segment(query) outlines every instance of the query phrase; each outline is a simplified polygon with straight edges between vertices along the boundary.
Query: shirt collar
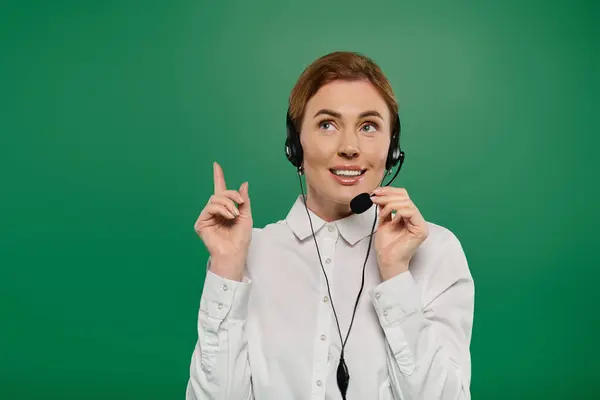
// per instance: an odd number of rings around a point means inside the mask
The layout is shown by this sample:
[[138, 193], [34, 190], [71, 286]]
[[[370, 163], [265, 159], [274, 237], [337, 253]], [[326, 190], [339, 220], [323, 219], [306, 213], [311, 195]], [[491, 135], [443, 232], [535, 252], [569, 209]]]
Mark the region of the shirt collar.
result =
[[[373, 204], [368, 210], [361, 214], [352, 214], [344, 218], [333, 221], [329, 224], [335, 225], [344, 239], [352, 246], [362, 239], [369, 236], [373, 227], [373, 223], [377, 206]], [[303, 240], [312, 235], [311, 227], [302, 195], [299, 195], [286, 218], [287, 223], [298, 239]], [[327, 223], [315, 214], [309, 209], [310, 218], [315, 234]], [[378, 220], [375, 226], [375, 232], [379, 223]]]

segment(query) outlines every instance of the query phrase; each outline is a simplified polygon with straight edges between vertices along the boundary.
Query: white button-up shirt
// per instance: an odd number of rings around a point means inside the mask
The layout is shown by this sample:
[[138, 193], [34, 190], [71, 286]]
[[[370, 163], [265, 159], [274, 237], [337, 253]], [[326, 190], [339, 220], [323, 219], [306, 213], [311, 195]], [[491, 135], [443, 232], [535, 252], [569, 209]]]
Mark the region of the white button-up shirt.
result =
[[[254, 228], [243, 282], [224, 279], [210, 271], [210, 260], [200, 304], [198, 320], [198, 339], [192, 355], [186, 400], [293, 400], [340, 400], [341, 396], [336, 380], [341, 344], [332, 308], [332, 301], [338, 316], [342, 335], [345, 339], [361, 282], [363, 265], [377, 206], [373, 205], [368, 211], [328, 223], [309, 211], [331, 292], [329, 296], [303, 201], [300, 195], [286, 218], [261, 229]], [[460, 242], [451, 231], [428, 221], [429, 235], [417, 250], [410, 262], [408, 271], [382, 282], [373, 247], [370, 253], [365, 272], [365, 284], [344, 353], [350, 377], [347, 400], [470, 399], [471, 374], [470, 347], [474, 307], [474, 283]]]

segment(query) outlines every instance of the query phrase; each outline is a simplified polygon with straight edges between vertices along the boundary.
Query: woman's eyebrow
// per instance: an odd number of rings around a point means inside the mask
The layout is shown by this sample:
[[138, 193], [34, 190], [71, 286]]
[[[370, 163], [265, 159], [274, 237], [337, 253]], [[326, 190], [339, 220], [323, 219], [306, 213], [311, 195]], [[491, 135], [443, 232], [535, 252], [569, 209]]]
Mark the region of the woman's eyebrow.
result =
[[363, 118], [369, 116], [374, 116], [379, 118], [383, 120], [383, 118], [380, 113], [374, 110], [370, 110], [364, 112], [359, 115], [359, 118]]
[[341, 118], [341, 114], [332, 110], [326, 109], [320, 109], [313, 117], [313, 118], [317, 117], [317, 116], [322, 114], [329, 115], [336, 118], [340, 119]]
[[[325, 115], [329, 115], [335, 118], [341, 119], [342, 115], [339, 113], [332, 110], [326, 109], [322, 109], [318, 111], [317, 111], [313, 117], [314, 118], [318, 116], [323, 114]], [[383, 118], [380, 113], [374, 110], [370, 110], [363, 112], [357, 117], [362, 118], [369, 116], [373, 116], [378, 117], [383, 120]]]

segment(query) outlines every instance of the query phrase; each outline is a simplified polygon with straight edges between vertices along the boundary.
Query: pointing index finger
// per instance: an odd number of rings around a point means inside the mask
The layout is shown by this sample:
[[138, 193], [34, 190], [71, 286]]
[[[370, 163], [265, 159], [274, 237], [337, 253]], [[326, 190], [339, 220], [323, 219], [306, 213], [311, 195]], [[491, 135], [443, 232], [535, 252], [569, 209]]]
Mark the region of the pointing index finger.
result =
[[216, 162], [213, 163], [214, 183], [214, 191], [215, 193], [219, 193], [226, 190], [226, 184], [223, 171], [220, 165]]

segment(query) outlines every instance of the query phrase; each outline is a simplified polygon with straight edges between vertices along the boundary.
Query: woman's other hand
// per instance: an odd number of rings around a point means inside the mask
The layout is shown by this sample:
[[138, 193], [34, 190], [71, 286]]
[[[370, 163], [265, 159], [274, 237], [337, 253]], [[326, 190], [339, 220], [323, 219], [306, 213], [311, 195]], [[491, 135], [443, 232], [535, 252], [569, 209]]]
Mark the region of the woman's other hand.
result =
[[233, 190], [227, 190], [223, 170], [216, 161], [213, 165], [214, 181], [214, 193], [211, 197], [199, 216], [194, 226], [195, 230], [206, 246], [211, 256], [211, 263], [210, 270], [220, 276], [228, 279], [242, 281], [244, 274], [245, 264], [252, 233], [253, 220], [252, 219], [250, 201], [248, 193], [248, 182], [244, 182], [240, 187], [239, 191]]

